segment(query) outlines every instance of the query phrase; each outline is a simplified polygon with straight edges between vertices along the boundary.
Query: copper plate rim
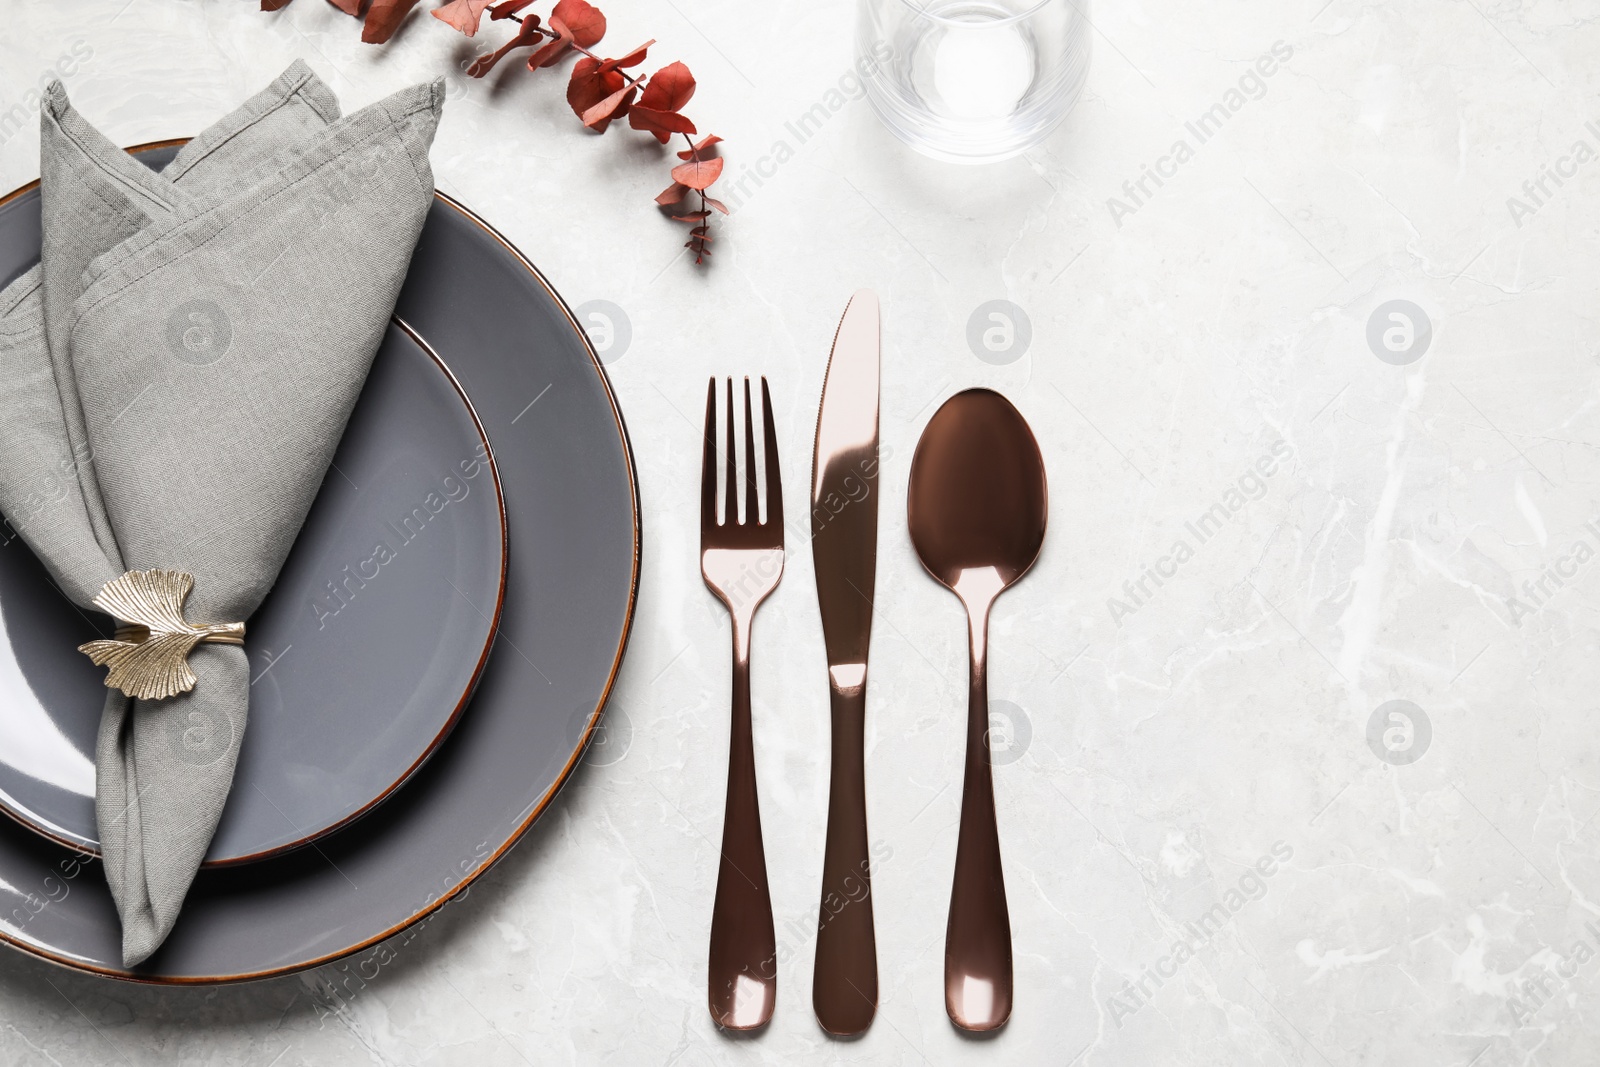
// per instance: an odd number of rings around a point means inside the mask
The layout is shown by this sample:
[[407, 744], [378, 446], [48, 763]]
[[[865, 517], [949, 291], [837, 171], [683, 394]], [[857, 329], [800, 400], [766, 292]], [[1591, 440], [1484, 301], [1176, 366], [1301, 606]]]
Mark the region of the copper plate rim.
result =
[[[65, 968], [137, 984], [164, 986], [222, 985], [262, 980], [289, 975], [339, 960], [381, 943], [434, 913], [473, 884], [503, 858], [545, 812], [576, 769], [599, 724], [619, 674], [636, 616], [642, 557], [642, 527], [639, 489], [632, 445], [613, 386], [590, 341], [567, 304], [542, 273], [505, 236], [456, 199], [436, 189], [435, 198], [459, 213], [499, 243], [534, 279], [559, 308], [590, 361], [604, 389], [625, 455], [632, 515], [632, 561], [627, 608], [618, 646], [597, 705], [586, 729], [552, 785], [496, 850], [453, 886], [439, 893], [434, 900], [402, 921], [357, 943], [312, 959], [262, 971], [208, 976], [160, 976], [98, 966], [55, 953], [14, 938], [0, 929], [0, 940], [30, 955]], [[189, 137], [142, 143], [126, 149], [131, 154], [187, 144]], [[39, 186], [37, 179], [1, 197], [0, 207]], [[66, 844], [71, 851], [84, 855], [83, 847]], [[501, 601], [503, 605], [505, 576], [503, 570]]]

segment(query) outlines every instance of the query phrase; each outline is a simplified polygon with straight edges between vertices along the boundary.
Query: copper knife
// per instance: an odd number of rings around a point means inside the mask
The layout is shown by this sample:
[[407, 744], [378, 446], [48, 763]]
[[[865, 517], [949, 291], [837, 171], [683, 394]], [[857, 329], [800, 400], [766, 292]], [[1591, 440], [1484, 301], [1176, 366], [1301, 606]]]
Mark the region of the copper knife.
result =
[[851, 297], [837, 331], [825, 378], [815, 443], [811, 509], [812, 548], [829, 671], [831, 707], [831, 780], [813, 988], [813, 1008], [823, 1029], [838, 1035], [860, 1034], [871, 1024], [877, 1006], [878, 986], [865, 798], [864, 757], [865, 697], [877, 550], [879, 448], [880, 310], [877, 294], [863, 288]]

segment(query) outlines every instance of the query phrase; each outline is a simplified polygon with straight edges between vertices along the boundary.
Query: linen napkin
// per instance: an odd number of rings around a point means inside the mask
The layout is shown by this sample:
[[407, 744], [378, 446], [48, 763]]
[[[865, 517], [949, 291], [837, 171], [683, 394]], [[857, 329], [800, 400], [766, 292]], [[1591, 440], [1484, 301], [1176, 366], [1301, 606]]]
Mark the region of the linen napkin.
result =
[[[443, 101], [442, 82], [412, 87], [342, 119], [325, 88], [297, 63], [272, 86], [185, 147], [164, 174], [153, 174], [102, 137], [73, 109], [59, 83], [47, 91], [42, 120], [41, 172], [44, 236], [41, 268], [0, 294], [0, 506], [73, 601], [86, 606], [106, 581], [128, 570], [163, 567], [195, 576], [186, 614], [195, 622], [246, 621], [270, 589], [316, 494], [384, 333], [433, 193], [427, 155]], [[171, 930], [223, 810], [247, 718], [250, 672], [243, 647], [202, 643], [188, 655], [197, 686], [171, 699], [133, 701], [109, 689], [97, 746], [97, 812], [105, 871], [122, 920], [124, 961], [129, 967], [149, 957]], [[208, 738], [198, 753], [186, 739]]]
[[[84, 493], [84, 485], [93, 488], [93, 458], [88, 447], [66, 344], [46, 345], [43, 270], [39, 264], [0, 292], [0, 362], [7, 384], [0, 397], [0, 512], [24, 537], [71, 600], [85, 606], [111, 577], [106, 547], [114, 544], [98, 491]], [[70, 315], [72, 300], [67, 297], [100, 242], [114, 241], [114, 232], [99, 231], [81, 248], [60, 247], [79, 233], [71, 224], [76, 211], [69, 195], [74, 189], [87, 194], [83, 212], [93, 212], [109, 195], [99, 187], [83, 185], [104, 166], [133, 188], [160, 190], [161, 183], [183, 182], [186, 191], [223, 191], [248, 179], [250, 170], [304, 143], [339, 117], [338, 102], [304, 62], [296, 61], [271, 85], [184, 146], [159, 176], [113, 147], [69, 109], [65, 117], [74, 134], [92, 148], [91, 159], [46, 116], [42, 140], [50, 142], [40, 159], [52, 170], [47, 209], [59, 224], [47, 227], [57, 305]], [[67, 266], [73, 259], [81, 265], [76, 273]]]

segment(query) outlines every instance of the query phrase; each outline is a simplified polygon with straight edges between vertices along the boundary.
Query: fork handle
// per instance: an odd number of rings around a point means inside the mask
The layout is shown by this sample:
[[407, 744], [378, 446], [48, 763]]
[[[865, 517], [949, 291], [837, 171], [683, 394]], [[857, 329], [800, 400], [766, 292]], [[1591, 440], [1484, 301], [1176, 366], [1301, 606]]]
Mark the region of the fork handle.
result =
[[711, 1014], [718, 1025], [729, 1030], [753, 1030], [769, 1022], [775, 1004], [777, 959], [774, 924], [760, 823], [753, 746], [749, 658], [751, 618], [735, 615], [729, 767], [721, 853], [711, 928], [708, 975], [708, 1001]]
[[813, 989], [813, 1007], [819, 1022], [826, 1031], [840, 1036], [860, 1034], [871, 1025], [879, 998], [864, 776], [865, 674], [858, 684], [842, 685], [835, 679], [830, 682], [832, 730], [832, 764], [827, 829]]

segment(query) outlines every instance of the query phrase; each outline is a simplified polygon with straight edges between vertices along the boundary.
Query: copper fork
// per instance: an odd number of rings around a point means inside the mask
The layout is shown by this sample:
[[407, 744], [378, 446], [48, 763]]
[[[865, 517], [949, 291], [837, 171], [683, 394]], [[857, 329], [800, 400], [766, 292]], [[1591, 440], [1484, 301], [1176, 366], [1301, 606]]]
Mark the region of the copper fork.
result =
[[765, 521], [759, 521], [750, 379], [744, 378], [744, 518], [740, 521], [734, 418], [734, 384], [728, 379], [724, 518], [717, 520], [717, 380], [709, 381], [704, 437], [701, 509], [702, 574], [707, 585], [729, 611], [732, 621], [732, 717], [723, 837], [710, 939], [708, 982], [708, 1008], [718, 1025], [729, 1030], [753, 1030], [771, 1019], [776, 995], [776, 942], [758, 807], [751, 718], [750, 661], [752, 623], [757, 608], [779, 583], [784, 565], [782, 492], [772, 406], [765, 377], [761, 381], [766, 479]]

